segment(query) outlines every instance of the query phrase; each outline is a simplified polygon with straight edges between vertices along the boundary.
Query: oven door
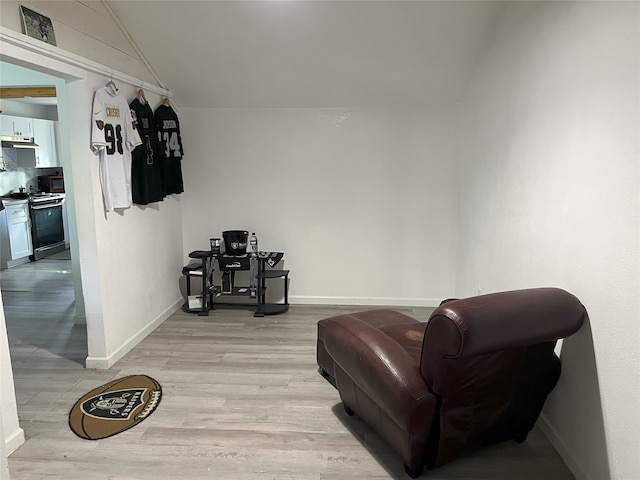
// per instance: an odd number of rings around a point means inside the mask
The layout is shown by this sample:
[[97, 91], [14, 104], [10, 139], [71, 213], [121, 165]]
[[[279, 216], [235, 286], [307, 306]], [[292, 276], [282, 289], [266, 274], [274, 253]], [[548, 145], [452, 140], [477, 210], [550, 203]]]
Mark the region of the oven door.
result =
[[64, 242], [64, 231], [62, 209], [62, 203], [41, 203], [31, 205], [32, 236], [33, 246], [34, 250], [39, 249]]

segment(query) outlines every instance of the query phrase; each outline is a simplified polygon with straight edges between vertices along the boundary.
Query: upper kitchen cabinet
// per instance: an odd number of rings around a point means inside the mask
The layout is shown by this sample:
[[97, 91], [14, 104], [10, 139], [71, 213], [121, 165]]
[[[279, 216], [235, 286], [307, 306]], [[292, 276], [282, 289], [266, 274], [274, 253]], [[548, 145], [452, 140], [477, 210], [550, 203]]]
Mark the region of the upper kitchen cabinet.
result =
[[58, 167], [59, 165], [57, 150], [56, 133], [56, 126], [57, 122], [51, 120], [37, 119], [33, 119], [34, 136], [34, 140], [41, 148], [35, 149], [35, 168], [45, 168]]
[[0, 135], [4, 136], [21, 137], [34, 137], [34, 124], [33, 119], [25, 117], [20, 117], [9, 115], [0, 115]]
[[14, 124], [13, 120], [15, 117], [3, 114], [0, 117], [0, 136], [16, 136], [16, 133], [14, 129]]

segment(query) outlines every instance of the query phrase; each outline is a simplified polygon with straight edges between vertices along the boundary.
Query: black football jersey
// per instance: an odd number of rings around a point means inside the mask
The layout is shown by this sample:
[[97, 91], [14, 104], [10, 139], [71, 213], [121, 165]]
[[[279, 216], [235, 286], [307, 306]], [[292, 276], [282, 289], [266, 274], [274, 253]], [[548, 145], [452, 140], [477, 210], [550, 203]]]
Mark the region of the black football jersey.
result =
[[157, 137], [153, 112], [147, 101], [143, 104], [137, 97], [129, 104], [134, 123], [143, 143], [135, 148], [132, 153], [132, 197], [133, 203], [143, 205], [164, 200], [164, 193], [160, 161], [158, 152]]
[[155, 121], [158, 138], [158, 143], [163, 180], [164, 194], [166, 195], [182, 193], [184, 191], [181, 164], [183, 156], [183, 147], [180, 132], [179, 120], [176, 113], [170, 105], [161, 104], [154, 112]]

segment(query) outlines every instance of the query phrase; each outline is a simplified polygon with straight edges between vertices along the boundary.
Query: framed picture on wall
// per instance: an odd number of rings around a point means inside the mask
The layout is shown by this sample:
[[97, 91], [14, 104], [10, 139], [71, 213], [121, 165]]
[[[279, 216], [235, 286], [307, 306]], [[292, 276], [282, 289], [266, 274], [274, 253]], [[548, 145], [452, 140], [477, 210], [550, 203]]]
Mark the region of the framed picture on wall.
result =
[[51, 19], [36, 12], [24, 6], [20, 6], [23, 22], [24, 32], [27, 36], [38, 39], [55, 46], [56, 44], [56, 40], [52, 22]]

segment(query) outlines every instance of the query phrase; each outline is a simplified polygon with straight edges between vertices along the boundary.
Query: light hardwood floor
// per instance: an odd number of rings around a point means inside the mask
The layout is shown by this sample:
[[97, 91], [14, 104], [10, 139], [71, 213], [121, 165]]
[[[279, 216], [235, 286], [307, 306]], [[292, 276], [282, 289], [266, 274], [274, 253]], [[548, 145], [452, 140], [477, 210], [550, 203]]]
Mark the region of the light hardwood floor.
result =
[[[21, 427], [25, 430], [26, 443], [9, 457], [11, 480], [134, 480], [163, 479], [278, 480], [407, 479], [400, 460], [365, 424], [345, 414], [336, 390], [318, 374], [315, 358], [316, 321], [327, 316], [364, 307], [292, 306], [287, 314], [255, 319], [247, 309], [218, 309], [206, 318], [178, 311], [110, 370], [87, 370], [82, 367], [87, 352], [85, 328], [73, 325], [74, 306], [69, 261], [48, 258], [0, 273]], [[104, 440], [88, 441], [76, 437], [68, 427], [68, 413], [75, 401], [87, 391], [114, 378], [136, 373], [151, 375], [163, 386], [163, 396], [158, 408], [147, 420], [126, 432]], [[471, 480], [570, 480], [574, 478], [543, 434], [536, 428], [523, 445], [509, 442], [486, 449], [426, 473], [421, 478], [436, 480], [466, 479]], [[430, 309], [400, 309], [425, 321]]]

